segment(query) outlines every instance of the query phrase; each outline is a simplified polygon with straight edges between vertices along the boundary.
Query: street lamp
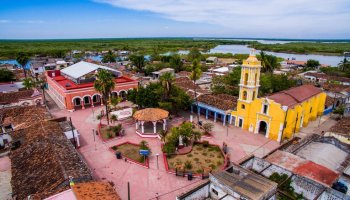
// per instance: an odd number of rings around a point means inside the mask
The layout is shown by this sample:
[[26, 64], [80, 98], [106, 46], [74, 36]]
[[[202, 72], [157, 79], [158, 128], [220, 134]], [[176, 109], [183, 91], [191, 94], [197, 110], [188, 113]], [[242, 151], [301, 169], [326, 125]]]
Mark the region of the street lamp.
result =
[[159, 169], [158, 158], [160, 154], [158, 153], [156, 154], [157, 162], [157, 169]]

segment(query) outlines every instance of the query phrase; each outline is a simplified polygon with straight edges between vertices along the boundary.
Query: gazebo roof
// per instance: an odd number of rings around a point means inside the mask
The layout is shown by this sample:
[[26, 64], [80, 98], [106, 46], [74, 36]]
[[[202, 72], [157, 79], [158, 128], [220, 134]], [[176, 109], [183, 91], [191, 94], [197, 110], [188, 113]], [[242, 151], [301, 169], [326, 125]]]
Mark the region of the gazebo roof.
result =
[[147, 108], [135, 112], [133, 116], [134, 118], [135, 119], [141, 121], [156, 121], [164, 119], [168, 117], [169, 113], [168, 111], [158, 108]]

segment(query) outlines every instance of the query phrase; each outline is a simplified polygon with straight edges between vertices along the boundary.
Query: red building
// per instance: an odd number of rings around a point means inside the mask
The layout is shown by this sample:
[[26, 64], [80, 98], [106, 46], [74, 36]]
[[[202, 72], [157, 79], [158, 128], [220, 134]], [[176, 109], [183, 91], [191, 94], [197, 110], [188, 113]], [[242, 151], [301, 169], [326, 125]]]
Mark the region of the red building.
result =
[[126, 76], [123, 76], [121, 72], [115, 69], [87, 62], [82, 61], [61, 70], [57, 70], [47, 71], [46, 75], [48, 86], [48, 91], [68, 110], [75, 111], [73, 110], [82, 109], [92, 106], [103, 105], [101, 99], [101, 95], [95, 90], [93, 86], [95, 78], [95, 73], [100, 69], [104, 69], [109, 71], [115, 76], [115, 80], [116, 86], [113, 91], [111, 95], [121, 97], [125, 99], [128, 91], [138, 86], [138, 81], [132, 79]]

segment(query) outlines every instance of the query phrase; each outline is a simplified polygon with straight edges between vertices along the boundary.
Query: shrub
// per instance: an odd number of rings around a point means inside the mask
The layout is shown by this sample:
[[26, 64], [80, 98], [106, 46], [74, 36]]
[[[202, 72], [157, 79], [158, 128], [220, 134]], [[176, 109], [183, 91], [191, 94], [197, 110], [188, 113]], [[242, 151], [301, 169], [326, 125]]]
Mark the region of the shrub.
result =
[[209, 145], [209, 141], [204, 141], [202, 142], [204, 147], [207, 148]]
[[111, 147], [113, 150], [117, 150], [119, 148], [117, 146], [113, 146]]
[[202, 153], [203, 156], [207, 156], [207, 153], [205, 152]]
[[196, 157], [195, 156], [194, 161], [198, 162], [199, 160], [200, 159]]
[[193, 157], [193, 155], [192, 154], [188, 154], [187, 157]]
[[102, 118], [101, 114], [99, 114], [96, 116], [97, 120], [100, 120]]
[[221, 161], [217, 161], [217, 166], [221, 166], [223, 163]]
[[206, 123], [204, 123], [202, 127], [204, 131], [205, 134], [209, 134], [212, 130], [214, 126], [212, 123], [208, 122]]
[[174, 144], [175, 143], [167, 142], [163, 147], [163, 152], [165, 152], [167, 154], [171, 154], [175, 152], [176, 148]]
[[216, 167], [216, 165], [212, 164], [211, 164], [208, 166], [212, 169], [215, 169]]
[[143, 140], [139, 143], [140, 147], [140, 150], [149, 150], [149, 153], [151, 153], [151, 151], [147, 142], [148, 141]]
[[189, 169], [192, 169], [193, 165], [192, 167], [192, 162], [188, 160], [185, 162], [185, 167], [184, 165], [185, 169], [191, 170]]

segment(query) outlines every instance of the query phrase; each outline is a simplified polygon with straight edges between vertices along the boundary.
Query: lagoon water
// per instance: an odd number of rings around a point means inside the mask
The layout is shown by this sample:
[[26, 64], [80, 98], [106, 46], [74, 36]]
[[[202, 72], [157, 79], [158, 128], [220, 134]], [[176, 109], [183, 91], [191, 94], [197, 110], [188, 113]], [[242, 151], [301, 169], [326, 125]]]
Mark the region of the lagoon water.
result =
[[[265, 51], [265, 53], [270, 54], [287, 59], [293, 59], [300, 61], [306, 61], [310, 59], [318, 60], [321, 64], [325, 64], [333, 66], [337, 66], [338, 65], [340, 61], [342, 61], [344, 57], [342, 56], [328, 56], [324, 55], [308, 54], [298, 54], [284, 53], [280, 53]], [[245, 54], [249, 53], [251, 49], [246, 45], [219, 45], [209, 51], [211, 53], [224, 53], [241, 54]], [[261, 51], [257, 50], [257, 54]]]
[[[300, 61], [306, 61], [310, 59], [318, 60], [321, 64], [325, 64], [333, 66], [338, 66], [339, 62], [343, 60], [344, 56], [328, 56], [324, 55], [308, 54], [298, 54], [284, 53], [280, 53], [265, 51], [265, 53], [270, 54], [287, 59], [294, 59]], [[219, 45], [209, 51], [209, 53], [222, 53], [243, 54], [247, 54], [249, 53], [251, 49], [246, 45]], [[18, 65], [17, 61], [13, 60], [0, 60], [0, 64], [7, 63], [12, 64], [16, 64]], [[94, 60], [99, 62], [102, 60], [102, 56], [98, 55], [96, 56], [91, 56], [90, 58]], [[187, 50], [181, 50], [177, 52], [180, 54], [187, 54], [190, 52]], [[31, 66], [27, 65], [26, 67], [27, 69]], [[261, 51], [257, 50], [257, 54]], [[166, 55], [169, 54], [170, 56], [170, 52], [169, 51]], [[275, 42], [281, 42], [279, 41], [272, 41]]]

